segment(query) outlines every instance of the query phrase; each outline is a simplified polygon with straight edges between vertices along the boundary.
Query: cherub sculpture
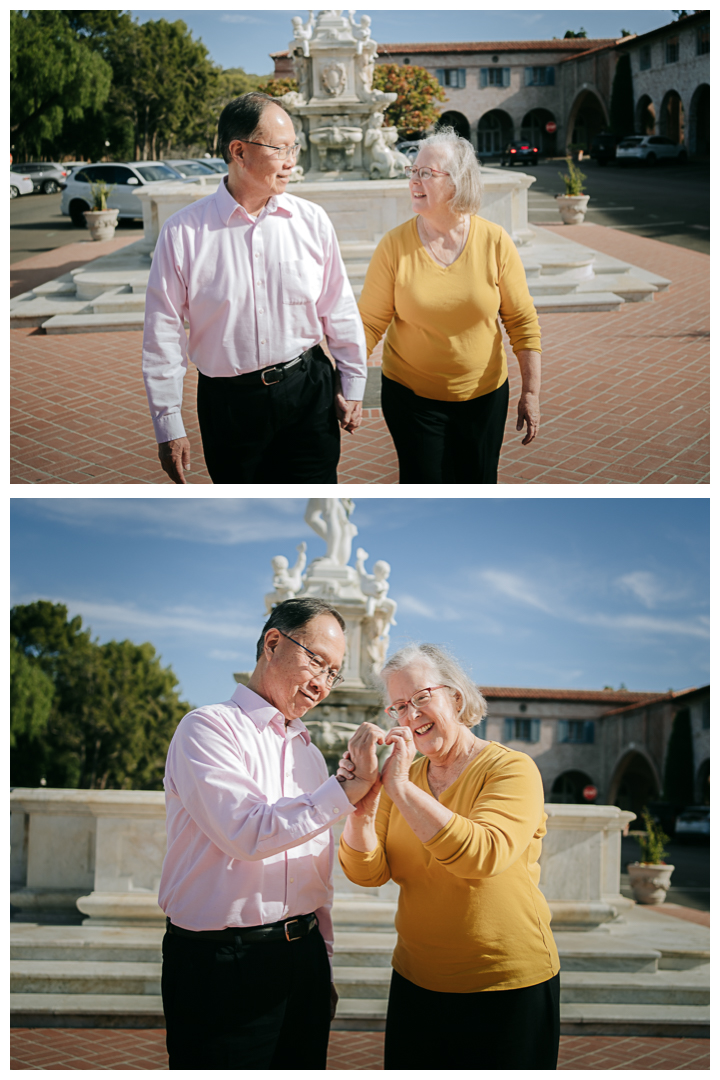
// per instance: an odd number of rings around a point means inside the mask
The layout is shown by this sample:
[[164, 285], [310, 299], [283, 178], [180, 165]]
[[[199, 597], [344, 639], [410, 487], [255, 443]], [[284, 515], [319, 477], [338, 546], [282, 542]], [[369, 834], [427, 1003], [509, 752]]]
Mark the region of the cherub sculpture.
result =
[[310, 10], [308, 21], [303, 24], [301, 17], [297, 16], [292, 18], [294, 40], [290, 44], [289, 48], [291, 53], [297, 49], [301, 51], [303, 56], [309, 57], [309, 42], [312, 36], [315, 20], [314, 13]]
[[387, 617], [387, 625], [395, 625], [394, 616], [397, 606], [396, 602], [387, 598], [389, 583], [390, 565], [383, 560], [377, 561], [373, 568], [373, 574], [368, 573], [364, 567], [369, 554], [362, 548], [358, 548], [356, 554], [356, 569], [359, 576], [360, 586], [363, 593], [367, 598], [366, 605], [366, 612], [369, 617], [374, 616], [377, 608], [381, 609]]
[[357, 54], [361, 55], [367, 44], [370, 43], [375, 46], [377, 42], [371, 42], [370, 32], [371, 17], [365, 14], [361, 16], [359, 24], [355, 22], [354, 18], [355, 10], [349, 10], [348, 12], [352, 35], [357, 40]]
[[274, 572], [273, 581], [274, 592], [265, 595], [265, 604], [267, 613], [271, 612], [272, 608], [285, 600], [295, 597], [302, 586], [302, 575], [307, 561], [306, 552], [307, 544], [303, 542], [297, 546], [298, 556], [295, 564], [290, 570], [287, 558], [281, 555], [272, 558], [271, 563]]

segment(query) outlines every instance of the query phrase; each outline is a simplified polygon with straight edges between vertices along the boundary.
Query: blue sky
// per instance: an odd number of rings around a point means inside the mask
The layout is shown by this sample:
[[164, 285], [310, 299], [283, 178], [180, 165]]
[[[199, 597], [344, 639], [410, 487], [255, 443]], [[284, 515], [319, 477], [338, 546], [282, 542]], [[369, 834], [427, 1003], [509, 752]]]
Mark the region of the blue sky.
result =
[[[370, 567], [379, 558], [391, 563], [390, 596], [398, 601], [397, 626], [392, 632], [391, 649], [414, 639], [439, 642], [449, 646], [481, 685], [600, 689], [605, 685], [660, 692], [709, 682], [708, 627], [709, 501], [703, 498], [558, 498], [446, 499], [358, 498], [353, 518], [360, 532], [354, 545], [368, 550]], [[194, 705], [227, 699], [234, 689], [233, 672], [253, 667], [254, 646], [264, 619], [263, 595], [271, 589], [271, 556], [284, 554], [294, 562], [296, 544], [307, 540], [309, 561], [325, 552], [323, 542], [304, 524], [304, 499], [12, 498], [11, 603], [25, 603], [41, 598], [64, 603], [103, 641], [112, 638], [151, 641], [179, 678], [184, 696]]]
[[[672, 10], [646, 9], [635, 10], [607, 9], [572, 10], [559, 8], [548, 10], [531, 9], [517, 10], [441, 10], [421, 3], [405, 9], [376, 9], [361, 6], [357, 12], [371, 14], [373, 37], [380, 43], [417, 43], [429, 41], [494, 41], [562, 38], [567, 29], [579, 30], [583, 26], [590, 37], [617, 37], [623, 28], [635, 33], [643, 33], [671, 22], [674, 17]], [[197, 38], [201, 38], [215, 62], [224, 67], [239, 67], [256, 74], [270, 74], [273, 66], [268, 54], [285, 49], [292, 36], [291, 18], [297, 14], [307, 19], [306, 9], [275, 9], [271, 7], [260, 10], [233, 7], [226, 10], [132, 9], [131, 13], [142, 21], [153, 19], [183, 20]]]

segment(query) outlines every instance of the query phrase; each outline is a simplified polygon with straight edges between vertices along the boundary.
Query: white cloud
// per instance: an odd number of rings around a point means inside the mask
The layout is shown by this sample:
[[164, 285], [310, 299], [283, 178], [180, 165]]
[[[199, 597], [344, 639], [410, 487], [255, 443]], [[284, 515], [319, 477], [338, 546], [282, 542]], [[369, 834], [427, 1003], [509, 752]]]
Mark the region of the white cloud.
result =
[[654, 608], [663, 595], [663, 590], [657, 578], [653, 573], [645, 571], [636, 571], [624, 575], [617, 579], [617, 583], [620, 588], [635, 595], [647, 608]]
[[240, 654], [236, 651], [212, 649], [207, 652], [208, 658], [215, 660], [231, 662], [239, 662], [240, 658]]
[[[100, 636], [130, 634], [139, 636], [159, 631], [164, 633], [222, 638], [244, 641], [255, 641], [259, 635], [261, 619], [238, 621], [236, 609], [214, 611], [186, 606], [166, 606], [161, 609], [145, 610], [134, 604], [109, 601], [94, 601], [59, 595], [42, 597], [55, 603], [67, 606], [70, 617], [81, 614], [84, 625]], [[39, 597], [20, 597], [12, 602], [19, 604], [30, 603]]]
[[555, 610], [549, 606], [536, 595], [531, 585], [518, 576], [504, 571], [491, 569], [478, 572], [479, 578], [497, 592], [519, 602], [550, 614], [556, 614]]
[[398, 609], [403, 613], [409, 613], [422, 616], [428, 618], [437, 618], [436, 612], [423, 601], [409, 594], [402, 594], [397, 597]]
[[615, 631], [630, 631], [642, 633], [679, 635], [709, 639], [709, 621], [703, 617], [699, 617], [695, 620], [687, 620], [639, 615], [616, 615], [594, 614], [583, 615], [578, 613], [570, 616], [572, 621], [586, 625], [601, 627]]
[[239, 13], [223, 13], [220, 17], [220, 21], [227, 23], [242, 23], [263, 24], [264, 20], [252, 16]]
[[279, 541], [307, 537], [309, 530], [304, 521], [305, 500], [285, 499], [167, 499], [62, 499], [24, 499], [23, 508], [29, 503], [45, 518], [80, 528], [91, 528], [118, 533], [151, 535], [166, 539], [227, 545], [258, 541]]

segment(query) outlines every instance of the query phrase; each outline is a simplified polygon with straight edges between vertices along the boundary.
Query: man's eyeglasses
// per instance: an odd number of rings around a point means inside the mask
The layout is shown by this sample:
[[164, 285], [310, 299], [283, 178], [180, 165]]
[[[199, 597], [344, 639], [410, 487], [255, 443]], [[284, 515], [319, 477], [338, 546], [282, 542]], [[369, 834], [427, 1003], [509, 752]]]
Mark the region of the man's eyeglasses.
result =
[[275, 157], [280, 160], [284, 160], [289, 156], [296, 157], [299, 152], [301, 147], [299, 141], [290, 146], [279, 147], [250, 140], [237, 140], [255, 145], [265, 146], [276, 151]]
[[443, 684], [439, 686], [435, 686], [422, 689], [415, 694], [409, 700], [396, 702], [385, 708], [384, 712], [394, 720], [398, 720], [402, 718], [407, 714], [408, 706], [411, 705], [417, 710], [429, 702], [432, 696], [432, 691], [441, 688], [453, 689]]
[[308, 655], [307, 665], [315, 676], [325, 676], [325, 682], [332, 688], [341, 684], [344, 680], [342, 676], [335, 670], [329, 667], [321, 658], [299, 642], [283, 632], [279, 630], [278, 631], [282, 635], [305, 651]]
[[449, 173], [433, 169], [429, 167], [422, 167], [418, 168], [414, 166], [404, 166], [405, 176], [409, 179], [429, 180], [433, 175], [449, 176]]

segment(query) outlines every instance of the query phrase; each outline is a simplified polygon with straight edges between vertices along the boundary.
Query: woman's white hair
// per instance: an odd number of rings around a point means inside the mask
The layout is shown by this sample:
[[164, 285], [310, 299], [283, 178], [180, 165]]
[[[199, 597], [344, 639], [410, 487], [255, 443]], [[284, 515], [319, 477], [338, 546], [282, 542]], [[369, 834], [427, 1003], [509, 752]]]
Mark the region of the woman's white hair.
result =
[[389, 659], [379, 674], [386, 684], [389, 676], [419, 661], [431, 667], [438, 684], [446, 685], [460, 694], [462, 699], [462, 706], [457, 718], [459, 722], [469, 727], [478, 724], [487, 713], [487, 705], [482, 693], [460, 666], [453, 656], [437, 645], [411, 643], [397, 652]]
[[483, 191], [481, 170], [474, 149], [469, 141], [458, 135], [455, 129], [449, 126], [444, 126], [437, 129], [434, 134], [422, 141], [421, 147], [432, 146], [444, 149], [445, 163], [455, 188], [455, 193], [449, 204], [450, 211], [457, 214], [476, 214], [480, 209]]

